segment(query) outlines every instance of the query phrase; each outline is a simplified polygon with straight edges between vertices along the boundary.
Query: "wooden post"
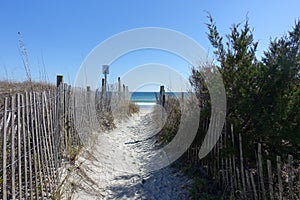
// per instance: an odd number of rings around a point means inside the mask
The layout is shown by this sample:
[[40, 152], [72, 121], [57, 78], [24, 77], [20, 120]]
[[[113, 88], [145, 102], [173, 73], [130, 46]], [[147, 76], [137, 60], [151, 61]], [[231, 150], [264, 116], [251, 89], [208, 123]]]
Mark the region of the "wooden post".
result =
[[287, 166], [288, 173], [288, 177], [289, 193], [289, 199], [294, 199], [293, 184], [293, 180], [292, 178], [293, 174], [292, 169], [293, 161], [293, 157], [292, 155], [288, 155], [288, 168]]
[[[231, 125], [231, 134], [232, 146], [233, 150], [235, 146], [234, 141], [234, 128], [232, 123]], [[235, 160], [235, 154], [233, 153], [231, 158], [232, 162], [232, 165], [233, 169], [232, 170], [234, 175], [236, 171]], [[239, 187], [237, 185], [237, 177], [235, 174], [233, 178], [234, 184], [234, 188], [235, 188]]]
[[[298, 167], [298, 178], [299, 176], [298, 180], [298, 184], [300, 184], [300, 167]], [[298, 187], [298, 199], [300, 199], [300, 187]]]
[[277, 163], [277, 175], [278, 181], [279, 195], [279, 199], [282, 200], [283, 198], [283, 186], [282, 182], [281, 167], [281, 157], [279, 156], [278, 155], [276, 159]]
[[[249, 171], [247, 170], [245, 170], [246, 181], [247, 185], [247, 190], [246, 190], [248, 195], [251, 194], [251, 187], [250, 178]], [[245, 195], [245, 197], [249, 198], [249, 197]]]
[[27, 146], [26, 139], [27, 141], [26, 134], [27, 133], [28, 133], [25, 127], [25, 124], [27, 124], [25, 118], [25, 107], [27, 107], [26, 100], [25, 102], [24, 95], [21, 95], [22, 107], [22, 127], [23, 139], [24, 161], [24, 171], [25, 193], [25, 199], [27, 199], [28, 191], [28, 185], [27, 166], [28, 168], [27, 161]]
[[125, 98], [127, 102], [129, 99], [128, 100], [129, 96], [129, 90], [127, 85], [125, 88]]
[[250, 177], [252, 185], [254, 195], [254, 199], [257, 200], [258, 200], [258, 197], [255, 183], [253, 175], [254, 174], [250, 172]]
[[119, 76], [118, 78], [118, 91], [119, 95], [121, 91], [121, 81]]
[[159, 101], [160, 105], [164, 106], [163, 105], [163, 96], [165, 93], [164, 86], [162, 86], [164, 85], [160, 86], [160, 94]]
[[42, 150], [40, 134], [39, 126], [40, 122], [38, 115], [38, 107], [37, 109], [38, 104], [37, 93], [33, 93], [33, 101], [34, 117], [35, 137], [36, 141], [37, 155], [36, 159], [37, 159], [38, 168], [39, 172], [38, 173], [40, 185], [36, 187], [40, 187], [39, 188], [43, 199], [44, 184], [43, 177], [44, 171], [43, 166], [44, 168], [42, 161], [43, 163]]
[[261, 149], [261, 145], [259, 142], [258, 147], [258, 163], [259, 171], [260, 183], [262, 191], [262, 199], [266, 200], [266, 194], [264, 182], [263, 169], [262, 156]]
[[15, 130], [15, 123], [14, 125], [15, 119], [15, 113], [14, 115], [15, 107], [15, 96], [12, 96], [11, 99], [11, 133], [11, 185], [12, 199], [14, 199], [16, 198], [15, 193]]
[[234, 193], [234, 171], [232, 166], [232, 162], [231, 155], [229, 155], [229, 169], [230, 183], [230, 191], [232, 197]]
[[237, 180], [238, 190], [239, 191], [242, 193], [242, 188], [240, 178], [240, 172], [238, 166], [236, 169]]
[[126, 98], [125, 94], [126, 90], [126, 86], [123, 84], [122, 86], [123, 90], [122, 88], [122, 93], [121, 98], [123, 102]]
[[[32, 160], [31, 137], [32, 139], [31, 133], [30, 126], [29, 126], [31, 122], [29, 119], [29, 116], [31, 116], [31, 104], [32, 106], [30, 99], [29, 101], [29, 96], [27, 92], [25, 94], [26, 113], [26, 121], [28, 125], [26, 130], [27, 134], [28, 154], [29, 174], [29, 179], [30, 195], [30, 199], [32, 199], [34, 198], [33, 194], [34, 194], [33, 185], [33, 181], [32, 164]], [[35, 164], [34, 165], [35, 167]]]
[[[50, 165], [51, 179], [54, 180], [55, 176], [54, 172], [55, 168], [55, 165], [53, 157], [53, 153], [52, 149], [53, 149], [51, 138], [52, 133], [53, 135], [51, 124], [52, 124], [51, 120], [52, 121], [48, 104], [46, 93], [44, 92], [43, 94], [45, 106], [45, 113], [47, 121], [47, 127], [46, 127], [48, 131], [46, 135], [46, 136], [48, 140], [48, 144], [50, 160]], [[54, 187], [53, 185], [52, 190]]]
[[243, 197], [246, 197], [244, 196], [245, 194], [246, 189], [245, 178], [244, 170], [243, 155], [242, 142], [242, 138], [240, 132], [239, 134], [239, 143], [240, 155], [241, 171], [241, 175], [243, 190], [242, 188], [243, 193]]
[[268, 175], [269, 185], [269, 189], [270, 199], [273, 200], [274, 200], [274, 196], [273, 183], [272, 173], [271, 162], [270, 160], [267, 160], [267, 165]]
[[61, 75], [57, 75], [57, 85], [55, 86], [59, 87], [62, 82], [63, 84], [63, 76]]
[[[298, 167], [298, 178], [299, 176], [298, 180], [298, 184], [300, 184], [300, 167]], [[298, 199], [300, 199], [300, 187], [298, 187]]]
[[2, 200], [7, 199], [7, 164], [6, 166], [7, 160], [7, 132], [8, 134], [7, 127], [8, 127], [7, 120], [8, 107], [7, 109], [8, 100], [6, 96], [5, 100], [4, 107], [3, 125], [3, 139], [2, 144], [3, 150], [2, 148], [3, 157], [2, 155], [3, 160], [2, 164], [3, 168], [3, 173], [2, 171], [3, 176], [2, 183]]
[[[41, 120], [42, 127], [40, 130], [41, 134], [40, 135], [43, 148], [44, 156], [43, 154], [44, 158], [45, 164], [44, 162], [45, 167], [46, 168], [44, 168], [46, 172], [45, 172], [47, 176], [48, 182], [45, 183], [46, 187], [46, 191], [48, 199], [50, 196], [49, 191], [51, 191], [52, 187], [51, 182], [51, 178], [50, 173], [51, 173], [49, 168], [50, 164], [49, 164], [51, 161], [50, 154], [47, 137], [46, 118], [45, 112], [44, 93], [42, 93], [40, 100], [42, 104], [41, 105], [41, 109], [42, 113], [40, 115], [42, 116], [40, 120]], [[48, 185], [48, 190], [47, 188]]]
[[[38, 169], [37, 164], [38, 166], [37, 155], [37, 148], [35, 136], [34, 132], [35, 132], [34, 128], [35, 126], [34, 119], [35, 119], [34, 114], [34, 108], [33, 104], [35, 103], [32, 96], [33, 96], [32, 92], [30, 92], [29, 95], [30, 114], [31, 122], [31, 138], [32, 142], [33, 156], [34, 169], [35, 185], [35, 193], [36, 199], [39, 199], [39, 189], [38, 184], [39, 186], [38, 179]], [[32, 187], [31, 189], [33, 189]]]
[[106, 83], [104, 78], [102, 78], [102, 94], [101, 98], [102, 96], [101, 100], [102, 102], [101, 101], [102, 105], [102, 109], [103, 111], [106, 107]]
[[22, 108], [21, 102], [20, 95], [18, 92], [17, 97], [17, 132], [18, 150], [18, 181], [19, 197], [17, 198], [22, 199], [22, 159], [21, 159], [22, 157], [21, 152], [22, 154], [21, 147], [22, 149], [21, 142], [21, 106]]

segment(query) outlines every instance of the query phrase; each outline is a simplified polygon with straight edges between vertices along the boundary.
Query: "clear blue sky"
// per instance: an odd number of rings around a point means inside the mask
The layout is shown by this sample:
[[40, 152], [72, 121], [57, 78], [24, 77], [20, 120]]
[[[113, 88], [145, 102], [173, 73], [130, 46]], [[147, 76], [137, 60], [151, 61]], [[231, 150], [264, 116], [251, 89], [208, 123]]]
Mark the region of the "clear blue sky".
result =
[[[143, 1], [137, 0], [119, 1], [115, 0], [105, 1], [90, 1], [0, 1], [0, 80], [7, 79], [21, 81], [25, 79], [24, 69], [18, 48], [18, 31], [21, 32], [28, 52], [31, 65], [32, 77], [36, 80], [41, 79], [39, 74], [43, 69], [44, 64], [50, 82], [55, 82], [56, 74], [63, 74], [67, 82], [72, 83], [81, 64], [90, 51], [107, 38], [120, 32], [135, 28], [148, 27], [160, 27], [172, 29], [183, 33], [197, 41], [212, 55], [212, 49], [206, 35], [207, 11], [211, 13], [217, 24], [221, 33], [225, 34], [229, 32], [229, 27], [234, 23], [243, 22], [248, 14], [250, 24], [254, 29], [255, 40], [259, 40], [258, 55], [262, 55], [263, 50], [267, 49], [270, 38], [278, 37], [290, 30], [293, 26], [295, 21], [300, 18], [300, 0], [278, 1], [239, 1], [230, 0], [222, 1], [212, 0], [208, 1], [195, 0], [183, 1], [159, 0]], [[115, 65], [124, 65], [123, 70], [111, 72], [111, 78], [113, 79], [138, 65], [151, 62], [159, 62], [161, 57], [163, 64], [173, 63], [178, 61], [177, 70], [187, 77], [190, 73], [188, 64], [171, 55], [164, 53], [147, 51], [134, 53], [116, 61]]]

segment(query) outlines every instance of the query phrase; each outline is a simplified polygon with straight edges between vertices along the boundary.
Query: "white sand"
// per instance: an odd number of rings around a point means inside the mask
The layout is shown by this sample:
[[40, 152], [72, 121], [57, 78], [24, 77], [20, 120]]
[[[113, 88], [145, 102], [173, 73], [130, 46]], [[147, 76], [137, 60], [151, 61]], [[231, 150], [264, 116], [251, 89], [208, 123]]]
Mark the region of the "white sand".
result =
[[154, 145], [154, 140], [148, 138], [155, 133], [151, 118], [150, 110], [143, 109], [140, 113], [133, 116], [125, 122], [118, 124], [118, 128], [106, 133], [100, 133], [94, 147], [90, 150], [84, 150], [76, 162], [76, 167], [68, 181], [67, 187], [69, 191], [65, 193], [64, 198], [79, 199], [187, 199], [188, 197], [191, 180], [184, 176], [174, 168], [169, 167], [150, 173], [143, 170], [143, 157], [148, 156]]

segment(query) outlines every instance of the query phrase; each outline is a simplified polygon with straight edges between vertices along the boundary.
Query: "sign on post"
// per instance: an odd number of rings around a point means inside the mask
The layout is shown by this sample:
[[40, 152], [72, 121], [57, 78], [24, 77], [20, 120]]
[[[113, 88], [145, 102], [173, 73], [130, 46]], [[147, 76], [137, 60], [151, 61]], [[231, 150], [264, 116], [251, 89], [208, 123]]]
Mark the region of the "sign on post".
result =
[[109, 74], [109, 65], [103, 65], [102, 68], [102, 73], [106, 75], [107, 74]]

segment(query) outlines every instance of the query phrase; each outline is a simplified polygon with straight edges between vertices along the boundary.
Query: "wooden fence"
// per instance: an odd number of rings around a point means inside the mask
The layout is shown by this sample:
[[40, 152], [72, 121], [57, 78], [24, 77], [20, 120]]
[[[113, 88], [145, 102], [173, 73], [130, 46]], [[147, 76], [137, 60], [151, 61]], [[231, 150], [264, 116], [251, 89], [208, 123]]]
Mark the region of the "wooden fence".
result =
[[102, 84], [100, 89], [96, 90], [96, 105], [97, 115], [102, 125], [104, 123], [104, 126], [110, 126], [107, 122], [102, 122], [104, 121], [102, 120], [107, 121], [107, 117], [105, 116], [109, 113], [114, 119], [115, 120], [119, 120], [124, 118], [124, 116], [128, 116], [130, 99], [130, 95], [128, 90], [128, 86], [125, 85], [121, 83], [121, 80], [119, 76], [116, 84], [107, 85], [107, 81], [104, 79], [102, 79]]
[[71, 161], [82, 144], [82, 138], [87, 138], [92, 131], [96, 131], [99, 127], [93, 107], [95, 99], [94, 94], [86, 90], [73, 88], [65, 84], [60, 84], [59, 87], [53, 90], [41, 92], [26, 92], [22, 94], [19, 93], [10, 97], [5, 98], [4, 105], [4, 110], [0, 112], [0, 161], [1, 165], [0, 172], [0, 198], [5, 199], [30, 199], [51, 198], [53, 193], [56, 189], [59, 179], [58, 175], [63, 161]]
[[[256, 168], [251, 168], [247, 163], [248, 158], [243, 154], [243, 143], [241, 134], [235, 135], [232, 125], [230, 134], [225, 131], [225, 126], [221, 136], [214, 148], [204, 159], [200, 160], [198, 156], [202, 141], [201, 137], [195, 139], [194, 143], [188, 148], [185, 155], [188, 160], [201, 168], [201, 171], [204, 170], [207, 176], [213, 180], [225, 194], [231, 197], [231, 199], [252, 199], [256, 200], [277, 199], [296, 199], [300, 200], [300, 166], [299, 161], [297, 161], [298, 167], [294, 161], [292, 155], [288, 155], [283, 159], [279, 156], [276, 157], [275, 162], [268, 159], [264, 159], [262, 153], [263, 149], [260, 143], [257, 144], [257, 149], [252, 150], [256, 160]], [[163, 85], [160, 88], [160, 93], [156, 95], [157, 103], [164, 107], [166, 109], [168, 109], [168, 97], [165, 92]], [[201, 125], [203, 130], [207, 130], [210, 122], [208, 118], [203, 121]], [[184, 95], [183, 93], [180, 99], [179, 97], [180, 105], [187, 103], [188, 99], [184, 99]], [[213, 125], [218, 123], [217, 119], [213, 118]], [[238, 154], [233, 153], [238, 151]], [[281, 161], [286, 159], [286, 162]]]
[[[247, 158], [243, 154], [243, 145], [241, 133], [236, 139], [233, 133], [233, 126], [230, 133], [223, 132], [218, 142], [210, 154], [203, 160], [199, 160], [198, 154], [200, 149], [200, 145], [192, 145], [187, 151], [187, 158], [194, 163], [199, 165], [206, 171], [207, 175], [217, 182], [220, 188], [223, 189], [223, 194], [227, 194], [233, 199], [252, 199], [257, 200], [264, 199], [300, 199], [300, 166], [294, 165], [293, 156], [289, 155], [283, 160], [287, 160], [287, 162], [282, 162], [282, 158], [279, 156], [276, 157], [276, 164], [273, 160], [273, 164], [270, 159], [264, 160], [262, 154], [262, 145], [258, 142], [257, 149], [252, 151], [255, 155], [257, 167], [253, 168], [249, 167], [246, 162]], [[230, 140], [232, 148], [238, 149], [238, 155], [232, 153], [222, 154], [226, 149]], [[208, 122], [203, 125], [208, 127]], [[238, 141], [237, 145], [234, 141]]]

